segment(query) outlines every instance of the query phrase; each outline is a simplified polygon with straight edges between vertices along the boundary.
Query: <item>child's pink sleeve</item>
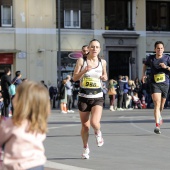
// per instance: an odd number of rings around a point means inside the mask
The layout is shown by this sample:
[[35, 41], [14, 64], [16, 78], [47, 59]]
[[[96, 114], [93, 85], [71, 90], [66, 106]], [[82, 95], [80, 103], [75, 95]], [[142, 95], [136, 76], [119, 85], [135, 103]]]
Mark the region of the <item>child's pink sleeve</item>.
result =
[[11, 122], [10, 124], [11, 120], [7, 119], [8, 120], [2, 120], [0, 124], [0, 147], [7, 141], [11, 134], [10, 132], [11, 130], [10, 131], [11, 127]]

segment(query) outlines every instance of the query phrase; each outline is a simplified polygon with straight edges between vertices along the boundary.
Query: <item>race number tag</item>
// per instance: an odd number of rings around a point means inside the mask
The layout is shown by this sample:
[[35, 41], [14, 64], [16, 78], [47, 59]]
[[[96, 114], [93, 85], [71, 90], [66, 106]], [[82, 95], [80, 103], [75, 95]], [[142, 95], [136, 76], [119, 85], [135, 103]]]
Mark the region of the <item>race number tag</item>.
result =
[[84, 77], [82, 81], [82, 87], [85, 88], [91, 88], [89, 89], [96, 88], [100, 88], [101, 87], [101, 83], [100, 79], [96, 78], [88, 77]]
[[160, 83], [165, 81], [165, 74], [163, 73], [161, 74], [156, 74], [154, 75], [154, 79], [156, 83]]

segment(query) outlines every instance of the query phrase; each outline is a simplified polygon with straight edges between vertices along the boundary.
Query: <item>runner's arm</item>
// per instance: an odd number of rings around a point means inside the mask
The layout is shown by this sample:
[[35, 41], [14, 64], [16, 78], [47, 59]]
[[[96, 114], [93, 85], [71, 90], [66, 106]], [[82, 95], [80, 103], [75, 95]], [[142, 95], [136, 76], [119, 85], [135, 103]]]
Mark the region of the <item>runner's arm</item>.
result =
[[91, 67], [87, 66], [86, 65], [85, 69], [81, 70], [81, 69], [83, 65], [83, 61], [84, 63], [83, 58], [79, 58], [77, 61], [74, 71], [73, 76], [73, 81], [76, 81], [80, 80], [87, 71], [91, 70]]
[[107, 81], [108, 79], [106, 68], [106, 61], [102, 59], [102, 65], [103, 69], [102, 72], [102, 76], [99, 78], [103, 81]]

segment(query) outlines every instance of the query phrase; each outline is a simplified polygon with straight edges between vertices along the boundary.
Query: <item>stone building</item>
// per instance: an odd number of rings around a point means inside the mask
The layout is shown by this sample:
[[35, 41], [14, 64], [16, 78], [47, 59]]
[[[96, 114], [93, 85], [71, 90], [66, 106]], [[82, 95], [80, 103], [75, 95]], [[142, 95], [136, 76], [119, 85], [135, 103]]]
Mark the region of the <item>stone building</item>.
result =
[[0, 28], [0, 75], [2, 75], [3, 69], [6, 65], [11, 68], [13, 77], [16, 70], [21, 70], [24, 77], [38, 81], [43, 80], [49, 85], [52, 83], [56, 85], [57, 79], [64, 78], [68, 74], [72, 74], [75, 64], [77, 58], [81, 57], [81, 47], [86, 44], [92, 39], [98, 39], [101, 43], [101, 51], [100, 56], [106, 59], [108, 65], [107, 69], [109, 78], [115, 78], [119, 75], [128, 75], [130, 78], [141, 77], [143, 59], [144, 60], [148, 54], [153, 53], [155, 41], [162, 40], [165, 44], [165, 52], [170, 54], [170, 0], [87, 0], [4, 0], [0, 0], [1, 9]]

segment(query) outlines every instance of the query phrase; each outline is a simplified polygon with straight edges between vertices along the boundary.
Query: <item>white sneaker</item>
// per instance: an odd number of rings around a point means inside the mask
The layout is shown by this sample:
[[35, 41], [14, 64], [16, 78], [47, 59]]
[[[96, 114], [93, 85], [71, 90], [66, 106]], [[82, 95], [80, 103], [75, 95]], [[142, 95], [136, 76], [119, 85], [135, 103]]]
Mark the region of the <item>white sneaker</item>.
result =
[[96, 135], [96, 142], [98, 146], [99, 147], [100, 147], [104, 144], [104, 140], [102, 136], [102, 135], [101, 131], [100, 133]]
[[124, 111], [124, 109], [122, 108], [117, 108], [117, 111]]
[[72, 110], [69, 111], [72, 113], [74, 113], [74, 111]]
[[60, 112], [63, 114], [67, 114], [67, 112], [63, 111]]
[[89, 155], [90, 151], [89, 148], [84, 148], [82, 156], [82, 159], [89, 159]]

